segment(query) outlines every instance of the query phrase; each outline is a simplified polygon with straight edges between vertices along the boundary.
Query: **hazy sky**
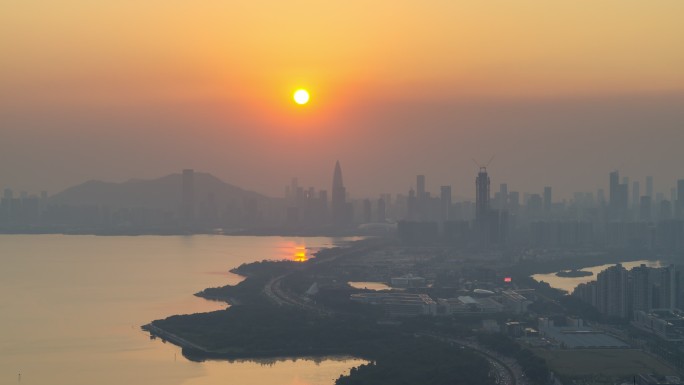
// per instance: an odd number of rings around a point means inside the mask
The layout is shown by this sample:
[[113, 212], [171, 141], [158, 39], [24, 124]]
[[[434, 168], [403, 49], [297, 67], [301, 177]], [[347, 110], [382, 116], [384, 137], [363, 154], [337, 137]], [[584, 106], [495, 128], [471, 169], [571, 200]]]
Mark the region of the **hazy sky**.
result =
[[[181, 0], [112, 1], [72, 0], [50, 1], [6, 1], [0, 8], [0, 186], [36, 192], [45, 188], [52, 193], [90, 178], [113, 181], [160, 176], [186, 168], [209, 172], [235, 185], [278, 196], [293, 175], [303, 184], [330, 189], [334, 161], [340, 159], [347, 189], [355, 196], [408, 190], [415, 182], [415, 174], [426, 173], [429, 190], [436, 192], [440, 184], [453, 184], [455, 196], [474, 196], [475, 158], [483, 162], [496, 155], [490, 169], [493, 187], [507, 181], [510, 190], [540, 192], [544, 185], [552, 185], [559, 196], [607, 186], [608, 172], [616, 168], [634, 180], [655, 174], [657, 191], [665, 191], [684, 175], [684, 3], [680, 0], [642, 1], [495, 1], [274, 1]], [[291, 94], [299, 86], [310, 89], [312, 102], [304, 107], [293, 104]]]

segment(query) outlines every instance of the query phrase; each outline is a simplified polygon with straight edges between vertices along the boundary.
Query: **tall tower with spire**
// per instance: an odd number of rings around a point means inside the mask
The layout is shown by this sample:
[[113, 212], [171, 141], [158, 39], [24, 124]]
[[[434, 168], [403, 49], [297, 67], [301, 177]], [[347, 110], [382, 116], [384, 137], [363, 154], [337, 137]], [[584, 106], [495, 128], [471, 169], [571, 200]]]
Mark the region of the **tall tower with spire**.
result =
[[331, 202], [332, 214], [332, 221], [333, 225], [340, 227], [347, 224], [347, 217], [346, 190], [343, 183], [342, 172], [339, 161], [336, 161], [333, 178]]
[[476, 221], [483, 222], [488, 214], [490, 207], [490, 180], [488, 176], [487, 171], [485, 167], [480, 167], [476, 180]]
[[490, 179], [487, 173], [486, 167], [480, 167], [476, 180], [476, 228], [481, 245], [486, 247], [489, 243], [490, 225], [489, 221], [491, 217], [490, 212]]

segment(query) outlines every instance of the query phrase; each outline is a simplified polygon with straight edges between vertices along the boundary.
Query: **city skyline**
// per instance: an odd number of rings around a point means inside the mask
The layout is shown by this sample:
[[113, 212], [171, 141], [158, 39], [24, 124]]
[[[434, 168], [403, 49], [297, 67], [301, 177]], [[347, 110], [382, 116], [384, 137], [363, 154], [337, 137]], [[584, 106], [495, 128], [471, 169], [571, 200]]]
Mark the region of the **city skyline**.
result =
[[[270, 234], [341, 234], [396, 233], [399, 239], [410, 244], [437, 242], [479, 250], [505, 250], [518, 247], [550, 247], [564, 249], [595, 247], [674, 251], [682, 250], [681, 234], [684, 217], [684, 179], [679, 179], [668, 197], [652, 190], [653, 177], [646, 178], [645, 196], [630, 195], [630, 178], [613, 171], [607, 174], [608, 190], [600, 189], [596, 192], [575, 192], [571, 201], [554, 199], [553, 186], [545, 186], [542, 193], [513, 191], [507, 183], [500, 183], [498, 191], [492, 185], [486, 165], [480, 165], [473, 188], [476, 196], [474, 200], [453, 199], [452, 186], [443, 184], [435, 194], [426, 187], [426, 174], [415, 175], [416, 188], [394, 194], [383, 193], [376, 197], [350, 197], [343, 179], [341, 162], [335, 161], [330, 190], [307, 186], [294, 177], [284, 189], [284, 195], [275, 199], [226, 183], [212, 175], [191, 169], [152, 180], [134, 180], [120, 184], [89, 181], [51, 197], [45, 191], [39, 196], [22, 192], [16, 196], [11, 189], [3, 190], [0, 202], [0, 230], [7, 232], [55, 232], [68, 231], [106, 233], [184, 233], [203, 232]], [[640, 192], [640, 183], [631, 179], [632, 194]]]
[[[656, 189], [663, 190], [665, 181], [679, 179], [677, 165], [684, 163], [681, 145], [684, 141], [684, 55], [674, 47], [684, 46], [684, 28], [679, 20], [684, 4], [671, 0], [656, 4], [619, 2], [559, 4], [530, 0], [516, 2], [415, 4], [408, 1], [343, 6], [305, 1], [286, 6], [274, 1], [239, 6], [215, 2], [198, 8], [192, 4], [124, 1], [108, 5], [72, 0], [67, 4], [26, 2], [9, 4], [0, 18], [4, 65], [0, 68], [0, 186], [18, 190], [55, 192], [89, 179], [112, 181], [154, 177], [182, 168], [205, 170], [235, 184], [274, 197], [294, 174], [316, 185], [328, 184], [329, 165], [339, 158], [345, 165], [351, 194], [368, 196], [407, 188], [406, 174], [426, 174], [430, 191], [442, 185], [452, 185], [457, 195], [472, 173], [472, 158], [482, 162], [496, 155], [491, 171], [518, 190], [534, 191], [553, 185], [557, 196], [570, 196], [574, 185], [586, 192], [604, 184], [602, 172], [615, 169], [637, 178], [653, 174]], [[307, 106], [295, 105], [291, 94], [300, 87], [311, 91]]]
[[[394, 191], [378, 190], [367, 195], [358, 193], [350, 195], [349, 188], [345, 186], [345, 195], [353, 199], [373, 198], [388, 194], [405, 194], [412, 188], [418, 196], [420, 191], [431, 193], [435, 196], [442, 195], [442, 187], [450, 187], [451, 198], [458, 201], [476, 201], [477, 191], [467, 181], [459, 181], [455, 184], [448, 184], [441, 180], [433, 181], [429, 173], [417, 174], [417, 181], [411, 182], [411, 174], [405, 175], [405, 188]], [[555, 186], [539, 183], [540, 187], [535, 190], [528, 190], [516, 188], [517, 184], [503, 176], [495, 175], [490, 194], [492, 199], [497, 189], [493, 187], [500, 185], [505, 189], [518, 194], [539, 194], [545, 201], [548, 188], [549, 200], [552, 195], [554, 202], [572, 202], [576, 193], [590, 193], [594, 195], [594, 199], [601, 200], [600, 193], [605, 193], [604, 200], [608, 202], [615, 199], [611, 193], [612, 179], [603, 178], [604, 183], [588, 189], [572, 188], [565, 191], [559, 191]], [[624, 192], [633, 206], [639, 204], [638, 200], [634, 202], [634, 192], [644, 191], [639, 196], [651, 196], [655, 202], [657, 196], [673, 202], [681, 198], [684, 193], [684, 175], [676, 177], [669, 181], [663, 181], [656, 185], [662, 188], [654, 188], [654, 176], [650, 174], [642, 177], [626, 176], [627, 186], [622, 179], [616, 184], [624, 186]], [[34, 190], [18, 189], [13, 186], [0, 184], [0, 191], [10, 190], [18, 195], [22, 193], [35, 196], [44, 194], [53, 195], [80, 184], [93, 181], [112, 183], [121, 183], [138, 180], [158, 178], [162, 175], [155, 175], [150, 178], [139, 178], [131, 177], [116, 181], [95, 178], [82, 180], [61, 190], [51, 191], [45, 188], [39, 188]], [[253, 191], [272, 198], [283, 198], [282, 186], [272, 195], [243, 186], [228, 180], [223, 181], [249, 191]], [[327, 182], [319, 184], [305, 181], [306, 187], [322, 188]], [[306, 180], [293, 174], [284, 185], [286, 186], [294, 180]], [[622, 173], [617, 169], [606, 171], [610, 175]], [[482, 167], [478, 165], [471, 168], [473, 172], [479, 168], [486, 171], [488, 167]], [[214, 175], [218, 175], [205, 170], [200, 170]], [[191, 171], [196, 170], [187, 168], [183, 171]], [[340, 163], [338, 159], [336, 163], [336, 169]], [[489, 166], [496, 171], [496, 167]]]

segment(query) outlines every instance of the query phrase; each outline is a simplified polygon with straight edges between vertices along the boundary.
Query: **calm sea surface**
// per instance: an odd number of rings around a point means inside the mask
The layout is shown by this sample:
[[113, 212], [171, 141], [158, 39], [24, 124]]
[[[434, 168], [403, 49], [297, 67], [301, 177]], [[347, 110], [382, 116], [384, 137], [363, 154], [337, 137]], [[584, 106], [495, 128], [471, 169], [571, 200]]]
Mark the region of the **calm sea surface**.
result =
[[195, 236], [164, 236], [112, 237], [45, 235], [0, 235], [0, 384], [15, 384], [84, 385], [138, 385], [212, 385], [216, 384], [267, 385], [331, 385], [337, 377], [365, 361], [352, 358], [333, 358], [316, 361], [303, 359], [268, 362], [237, 362], [213, 361], [198, 363], [187, 361], [176, 346], [151, 339], [139, 327], [149, 321], [177, 314], [211, 311], [226, 308], [225, 304], [197, 298], [192, 294], [208, 287], [238, 283], [242, 278], [227, 271], [243, 263], [266, 259], [300, 259], [303, 246], [309, 254], [318, 249], [342, 244], [350, 239], [321, 238]]
[[[564, 290], [571, 293], [579, 284], [597, 280], [597, 274], [616, 264], [605, 264], [603, 265], [595, 266], [583, 268], [578, 270], [592, 272], [593, 276], [575, 277], [558, 277], [555, 273], [543, 274], [537, 274], [531, 276], [539, 282], [543, 281], [548, 283], [551, 287]], [[640, 260], [641, 261], [622, 262], [623, 267], [628, 270], [643, 264], [649, 267], [662, 267], [662, 261]]]

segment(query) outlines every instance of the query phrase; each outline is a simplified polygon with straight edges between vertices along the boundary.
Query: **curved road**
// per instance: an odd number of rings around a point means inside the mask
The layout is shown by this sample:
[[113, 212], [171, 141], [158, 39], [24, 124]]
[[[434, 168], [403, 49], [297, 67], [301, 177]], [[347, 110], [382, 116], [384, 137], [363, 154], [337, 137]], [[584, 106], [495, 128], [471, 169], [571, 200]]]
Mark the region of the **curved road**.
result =
[[[428, 333], [423, 333], [423, 335], [437, 339], [446, 342], [469, 348], [481, 355], [490, 363], [492, 369], [492, 373], [498, 385], [528, 385], [528, 382], [523, 373], [521, 368], [513, 358], [505, 357], [487, 349], [474, 342], [451, 338]], [[283, 279], [293, 272], [288, 272], [270, 280], [265, 286], [263, 291], [268, 298], [279, 305], [287, 305], [296, 306], [306, 310], [329, 314], [329, 312], [313, 303], [304, 300], [300, 297], [284, 290], [281, 285]], [[327, 263], [349, 254], [368, 251], [378, 246], [364, 246], [357, 248], [352, 247], [334, 256], [321, 260], [314, 259], [312, 263], [315, 264]]]
[[[299, 307], [308, 310], [328, 314], [329, 312], [314, 304], [305, 300], [301, 297], [293, 294], [283, 289], [281, 284], [283, 279], [292, 273], [291, 271], [271, 279], [265, 286], [263, 291], [266, 296], [278, 305], [290, 305]], [[334, 261], [341, 257], [360, 252], [366, 252], [378, 247], [377, 245], [364, 245], [360, 247], [353, 247], [343, 250], [338, 254], [324, 259], [313, 258], [312, 265], [317, 265]]]
[[423, 333], [422, 335], [430, 337], [446, 342], [469, 348], [481, 355], [489, 362], [492, 368], [492, 372], [498, 385], [527, 385], [529, 384], [523, 373], [522, 369], [514, 359], [502, 356], [497, 353], [483, 347], [475, 342], [463, 340], [427, 333]]

